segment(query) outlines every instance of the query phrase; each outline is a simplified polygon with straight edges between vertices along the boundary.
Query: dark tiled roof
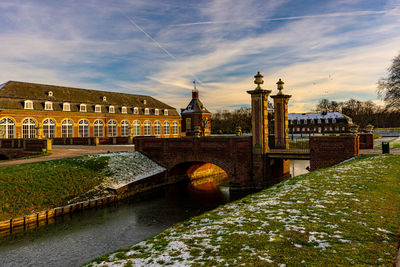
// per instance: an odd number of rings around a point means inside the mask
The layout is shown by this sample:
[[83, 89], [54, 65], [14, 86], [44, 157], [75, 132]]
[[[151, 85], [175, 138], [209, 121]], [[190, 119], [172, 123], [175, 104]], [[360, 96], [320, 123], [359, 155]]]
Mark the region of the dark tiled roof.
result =
[[190, 102], [186, 108], [187, 109], [182, 109], [181, 113], [210, 113], [204, 106], [201, 101], [197, 98], [192, 98], [191, 102]]
[[[44, 105], [45, 101], [49, 101], [53, 102], [53, 110], [58, 111], [62, 111], [62, 103], [71, 103], [71, 112], [78, 111], [80, 104], [87, 104], [87, 112], [94, 112], [95, 105], [102, 105], [102, 113], [108, 113], [108, 107], [112, 104], [115, 108], [115, 113], [121, 113], [122, 106], [126, 106], [128, 114], [132, 114], [134, 106], [139, 108], [139, 114], [144, 114], [144, 109], [149, 107], [150, 115], [154, 115], [154, 109], [159, 109], [162, 116], [164, 109], [168, 109], [168, 116], [180, 116], [175, 108], [149, 96], [130, 94], [84, 89], [49, 85], [12, 81], [7, 82], [7, 83], [0, 85], [0, 109], [24, 109], [24, 100], [33, 100], [34, 110], [44, 110]], [[53, 92], [53, 96], [49, 96], [49, 92]], [[106, 97], [106, 101], [103, 101], [103, 97]]]

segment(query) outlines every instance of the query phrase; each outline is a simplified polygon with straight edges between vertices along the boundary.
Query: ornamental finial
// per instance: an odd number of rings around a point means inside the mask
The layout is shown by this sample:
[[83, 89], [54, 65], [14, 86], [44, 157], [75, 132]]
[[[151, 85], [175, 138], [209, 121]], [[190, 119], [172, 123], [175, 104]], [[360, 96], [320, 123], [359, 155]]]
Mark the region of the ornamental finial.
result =
[[254, 76], [255, 80], [254, 83], [257, 84], [256, 90], [261, 90], [262, 88], [261, 89], [261, 84], [265, 83], [264, 82], [262, 78], [263, 78], [263, 75], [260, 74], [260, 72], [256, 72], [258, 73]]
[[284, 82], [280, 79], [279, 80], [276, 84], [277, 84], [277, 89], [279, 90], [278, 95], [282, 95], [283, 93], [282, 94], [283, 86]]

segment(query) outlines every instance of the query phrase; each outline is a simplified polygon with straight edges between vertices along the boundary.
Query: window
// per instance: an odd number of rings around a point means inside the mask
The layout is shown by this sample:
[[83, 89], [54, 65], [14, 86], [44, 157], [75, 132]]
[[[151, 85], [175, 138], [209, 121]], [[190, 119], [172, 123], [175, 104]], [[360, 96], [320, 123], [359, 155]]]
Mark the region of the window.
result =
[[62, 122], [62, 137], [64, 138], [68, 138], [73, 137], [73, 121], [69, 119], [64, 119]]
[[117, 124], [115, 120], [110, 120], [108, 123], [108, 136], [112, 137], [117, 136]]
[[14, 138], [15, 130], [15, 121], [9, 118], [2, 118], [0, 121], [0, 138], [5, 139], [3, 138], [10, 139]]
[[134, 107], [134, 113], [135, 115], [139, 114], [139, 109], [136, 107]]
[[147, 103], [147, 102], [148, 101], [144, 100], [142, 101], [145, 106]]
[[168, 109], [165, 109], [164, 111], [164, 115], [167, 116], [168, 116]]
[[325, 121], [325, 123], [329, 124], [327, 123], [329, 123], [329, 119], [326, 118]]
[[43, 122], [43, 136], [46, 138], [54, 138], [55, 136], [55, 129], [56, 125], [54, 120], [50, 119], [45, 119]]
[[121, 136], [128, 136], [130, 135], [129, 130], [130, 126], [129, 128], [129, 122], [125, 120], [121, 122]]
[[154, 134], [157, 136], [161, 135], [161, 123], [158, 121], [157, 120], [154, 124]]
[[306, 119], [304, 119], [304, 124], [307, 125], [308, 120]]
[[48, 94], [49, 97], [53, 97], [54, 95], [52, 91], [49, 91]]
[[105, 96], [103, 96], [102, 99], [103, 101], [107, 101], [107, 97]]
[[53, 106], [52, 102], [47, 101], [46, 103], [45, 101], [45, 110], [53, 110]]
[[159, 115], [159, 110], [157, 109], [154, 110], [154, 115]]
[[22, 130], [23, 138], [36, 138], [36, 122], [35, 120], [31, 118], [26, 118], [28, 119], [23, 120], [22, 125]]
[[299, 118], [297, 121], [298, 126], [299, 125], [301, 125], [301, 120]]
[[78, 124], [79, 124], [79, 130], [78, 128], [79, 136], [80, 137], [89, 137], [89, 121], [84, 119], [83, 119], [81, 120], [80, 120]]
[[100, 113], [101, 111], [101, 105], [95, 105], [95, 112]]
[[336, 123], [336, 119], [334, 117], [332, 120], [332, 123]]
[[167, 121], [165, 121], [164, 124], [164, 130], [163, 128], [164, 132], [164, 135], [170, 135], [170, 123]]
[[150, 136], [151, 134], [151, 122], [149, 121], [145, 121], [144, 126], [144, 135], [146, 136]]
[[70, 111], [70, 104], [68, 103], [64, 103], [63, 106], [63, 111]]
[[133, 123], [133, 136], [140, 136], [141, 134], [141, 125], [140, 121], [135, 120]]
[[145, 108], [145, 113], [144, 111], [145, 115], [149, 115], [149, 108]]
[[26, 100], [24, 103], [24, 109], [33, 109], [33, 102], [29, 100]]
[[103, 137], [104, 135], [104, 125], [103, 121], [99, 120], [96, 120], [94, 123], [94, 137]]
[[321, 124], [321, 119], [318, 119], [318, 124]]
[[121, 113], [126, 114], [127, 113], [127, 109], [124, 105], [121, 109]]
[[173, 124], [172, 128], [173, 126], [173, 135], [178, 135], [179, 133], [179, 131], [178, 122], [174, 121]]
[[115, 109], [114, 106], [109, 106], [109, 113], [115, 113]]
[[191, 118], [186, 118], [186, 130], [191, 130]]
[[80, 107], [80, 112], [87, 112], [86, 105], [85, 104], [81, 104]]

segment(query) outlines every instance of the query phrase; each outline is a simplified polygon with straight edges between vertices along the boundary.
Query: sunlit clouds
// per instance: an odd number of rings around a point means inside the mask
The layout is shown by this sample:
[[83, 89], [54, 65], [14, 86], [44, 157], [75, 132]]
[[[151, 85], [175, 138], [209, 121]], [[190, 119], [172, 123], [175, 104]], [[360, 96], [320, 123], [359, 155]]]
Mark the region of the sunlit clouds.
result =
[[3, 27], [0, 33], [0, 83], [13, 80], [151, 95], [177, 108], [185, 107], [191, 95], [192, 80], [196, 80], [200, 91], [200, 97], [209, 110], [230, 109], [248, 105], [251, 101], [245, 90], [254, 89], [253, 76], [259, 70], [264, 76], [264, 88], [276, 91], [276, 82], [280, 77], [285, 83], [284, 93], [293, 95], [289, 107], [291, 112], [311, 111], [320, 98], [340, 101], [352, 98], [379, 102], [376, 93], [376, 84], [379, 78], [384, 76], [392, 58], [400, 52], [400, 14], [398, 1], [322, 1], [317, 5], [312, 1], [221, 1], [143, 1], [41, 1], [33, 0], [27, 1], [3, 0], [0, 4], [0, 22]]

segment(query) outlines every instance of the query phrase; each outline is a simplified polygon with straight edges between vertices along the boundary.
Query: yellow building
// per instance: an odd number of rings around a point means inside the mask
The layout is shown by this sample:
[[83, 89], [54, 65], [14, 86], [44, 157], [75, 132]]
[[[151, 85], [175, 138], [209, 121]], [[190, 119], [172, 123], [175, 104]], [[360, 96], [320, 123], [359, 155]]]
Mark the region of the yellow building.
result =
[[128, 94], [57, 86], [12, 81], [0, 85], [0, 138], [34, 138], [43, 137], [50, 138], [91, 137], [140, 136], [177, 137], [181, 135], [180, 117], [176, 109], [160, 101], [148, 96]]

